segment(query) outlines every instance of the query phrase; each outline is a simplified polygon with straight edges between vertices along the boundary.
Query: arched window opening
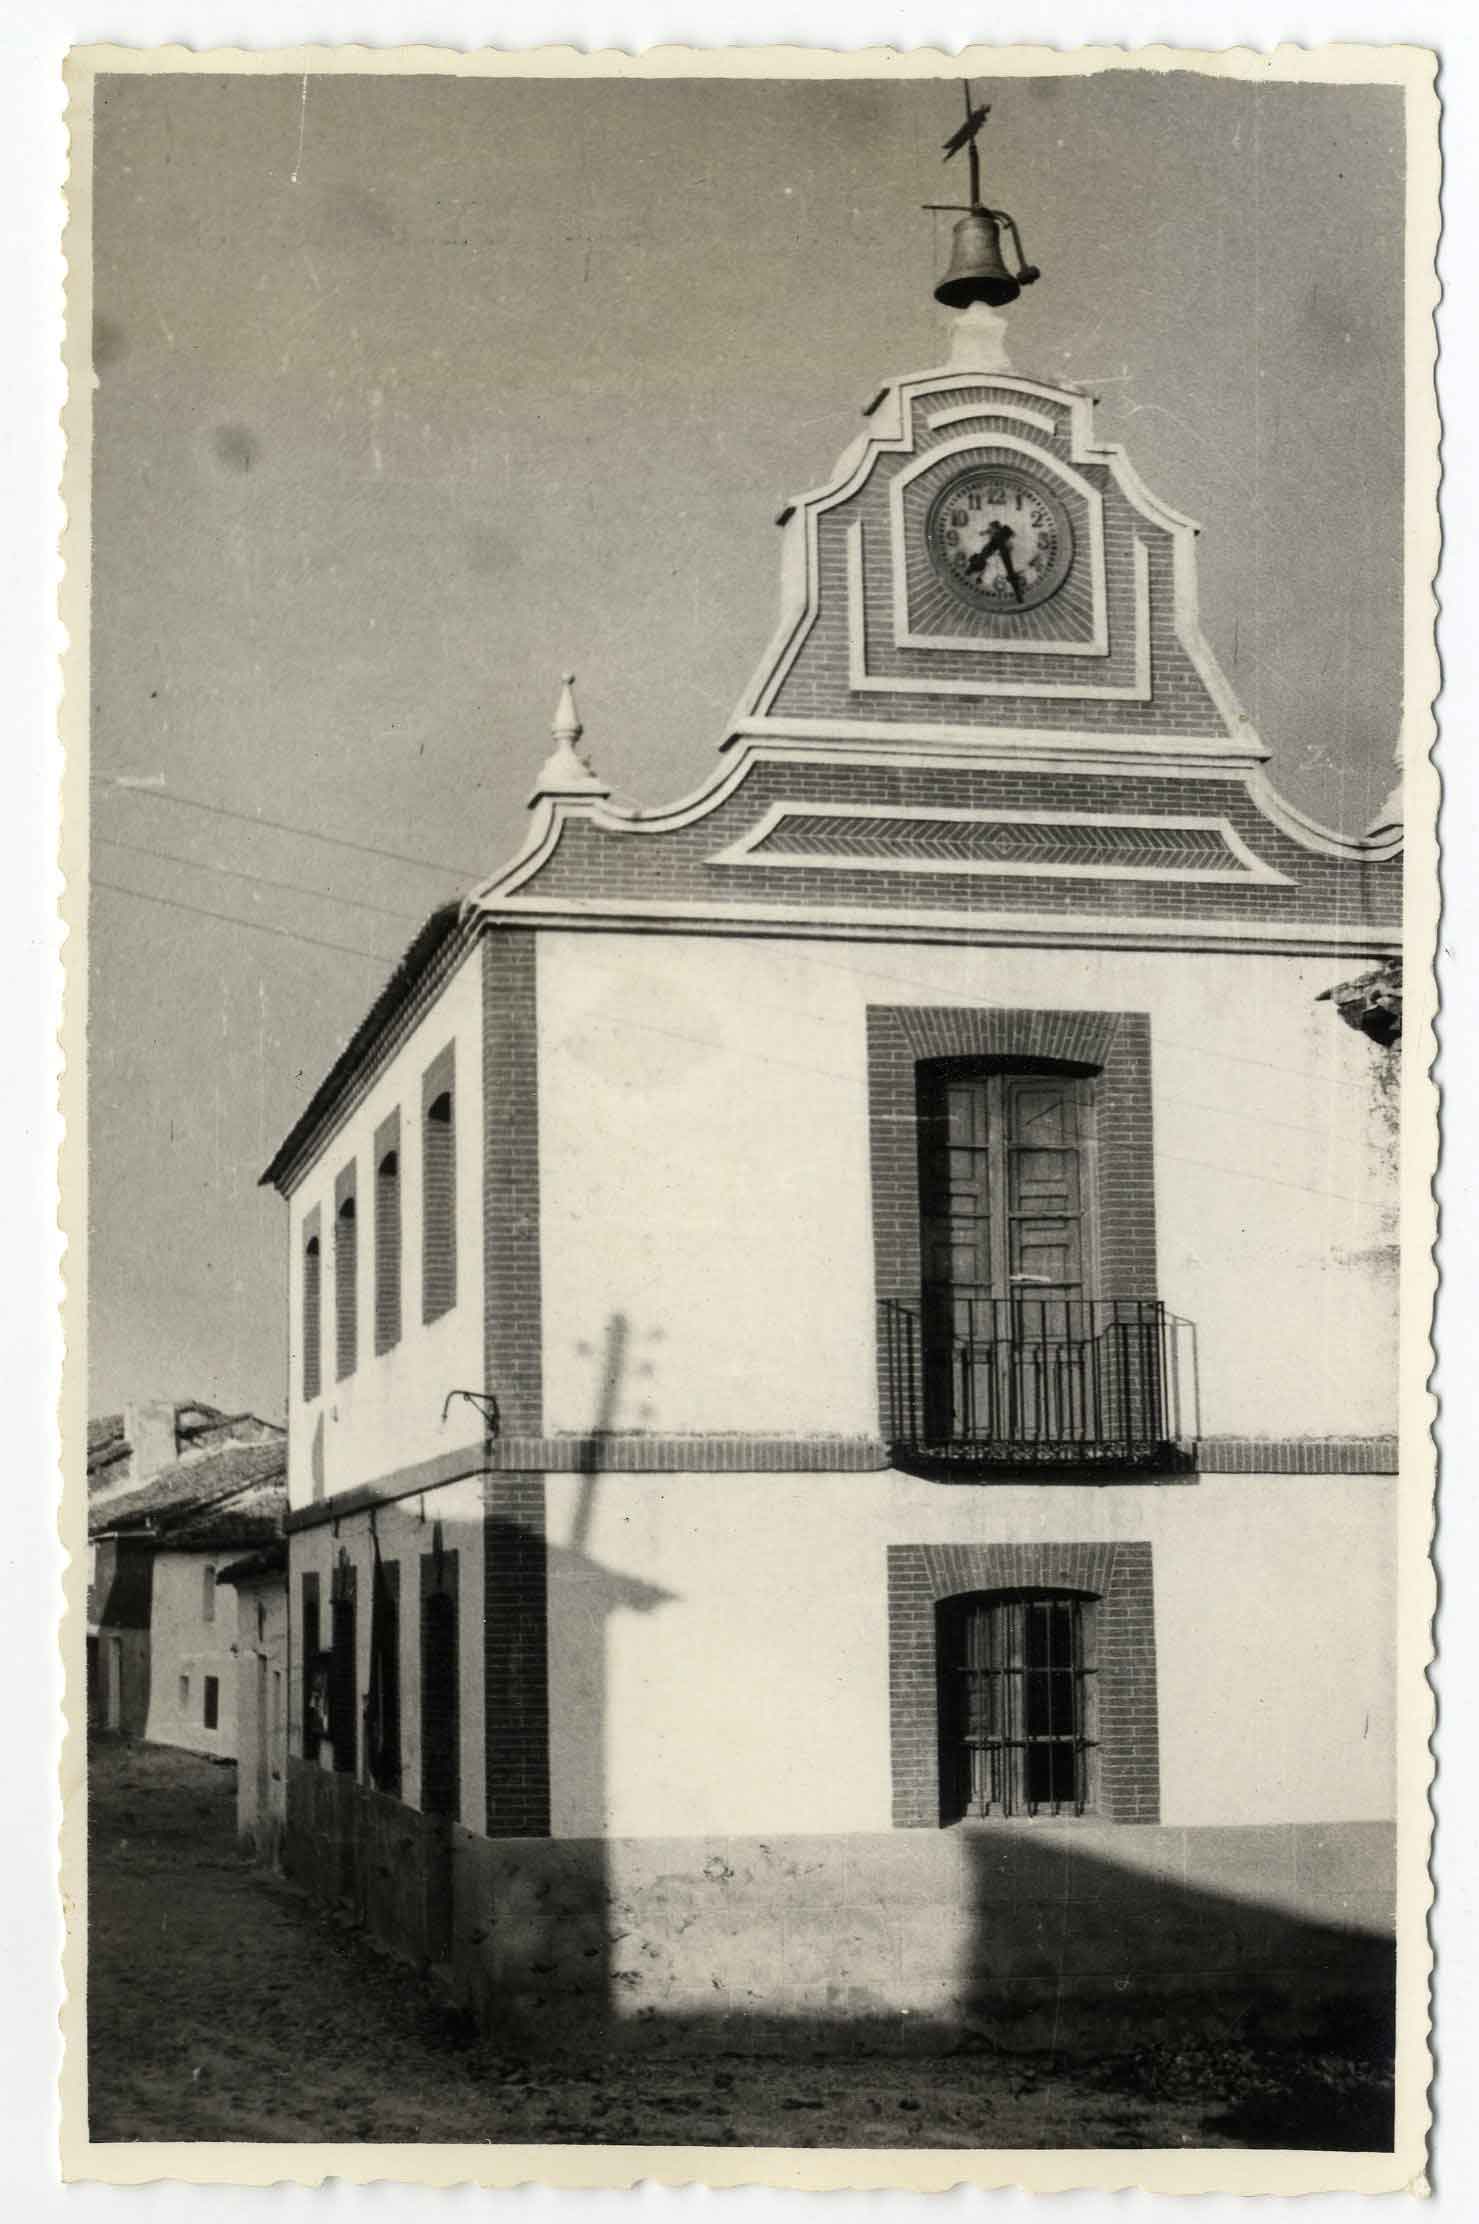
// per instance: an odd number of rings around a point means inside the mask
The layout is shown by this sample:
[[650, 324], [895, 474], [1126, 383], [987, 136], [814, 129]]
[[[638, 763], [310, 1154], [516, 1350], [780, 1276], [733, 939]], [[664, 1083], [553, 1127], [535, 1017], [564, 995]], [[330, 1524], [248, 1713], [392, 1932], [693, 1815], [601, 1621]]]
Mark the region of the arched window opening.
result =
[[423, 1320], [429, 1323], [452, 1309], [456, 1301], [457, 1253], [456, 1224], [455, 1111], [450, 1045], [426, 1073], [423, 1085], [422, 1160], [423, 1199]]
[[352, 1192], [340, 1198], [337, 1206], [335, 1228], [335, 1336], [337, 1377], [342, 1380], [354, 1374], [357, 1357], [357, 1218], [355, 1197]]
[[376, 1138], [375, 1207], [375, 1353], [384, 1354], [399, 1342], [402, 1329], [402, 1211], [398, 1113], [381, 1125]]
[[[322, 1373], [321, 1330], [322, 1293], [321, 1248], [318, 1233], [310, 1234], [304, 1246], [302, 1292], [302, 1394], [305, 1402], [310, 1402], [320, 1394]], [[316, 1230], [317, 1216], [315, 1212], [313, 1224]]]

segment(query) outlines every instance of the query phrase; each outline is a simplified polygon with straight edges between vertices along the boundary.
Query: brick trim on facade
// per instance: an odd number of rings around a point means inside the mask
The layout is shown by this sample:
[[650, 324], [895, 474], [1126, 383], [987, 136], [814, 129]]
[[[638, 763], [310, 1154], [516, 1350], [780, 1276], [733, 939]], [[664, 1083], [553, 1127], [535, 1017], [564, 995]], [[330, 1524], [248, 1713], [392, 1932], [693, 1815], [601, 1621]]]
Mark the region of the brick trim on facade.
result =
[[1097, 1293], [1109, 1297], [1153, 1299], [1157, 1289], [1149, 1016], [1145, 1013], [916, 1006], [868, 1006], [867, 1049], [880, 1426], [887, 1437], [890, 1405], [890, 1356], [885, 1309], [891, 1302], [917, 1311], [921, 1302], [920, 1216], [916, 1072], [922, 1061], [947, 1058], [1055, 1061], [1095, 1075], [1094, 1108], [1098, 1202], [1096, 1219]]
[[484, 1676], [486, 1829], [490, 1837], [547, 1837], [550, 1833], [550, 1761], [546, 1491], [543, 1477], [536, 1474], [489, 1474], [484, 1483]]
[[[687, 1476], [739, 1473], [868, 1474], [891, 1472], [889, 1449], [876, 1438], [802, 1439], [735, 1436], [645, 1436], [633, 1434], [603, 1438], [502, 1438], [472, 1450], [439, 1456], [287, 1513], [284, 1526], [289, 1534], [349, 1519], [376, 1506], [437, 1489], [471, 1475], [515, 1472], [604, 1474], [666, 1473]], [[1395, 1438], [1282, 1439], [1224, 1438], [1205, 1440], [1197, 1448], [1195, 1472], [1095, 1476], [1095, 1488], [1118, 1481], [1136, 1485], [1195, 1487], [1198, 1474], [1262, 1476], [1299, 1475], [1392, 1476], [1399, 1471]], [[998, 1488], [1031, 1485], [1036, 1489], [1086, 1487], [1083, 1474], [1041, 1469], [938, 1478], [942, 1487]]]
[[535, 934], [522, 928], [490, 933], [484, 941], [483, 1051], [484, 1119], [483, 1167], [485, 1388], [497, 1398], [502, 1428], [519, 1435], [537, 1435], [543, 1427], [538, 1100]]
[[1148, 1541], [1085, 1543], [905, 1544], [887, 1548], [891, 1757], [894, 1825], [900, 1828], [938, 1828], [941, 1806], [936, 1608], [942, 1600], [968, 1592], [1059, 1586], [1097, 1598], [1097, 1741], [1094, 1816], [1101, 1821], [1152, 1823], [1159, 1821], [1159, 1759], [1152, 1550]]

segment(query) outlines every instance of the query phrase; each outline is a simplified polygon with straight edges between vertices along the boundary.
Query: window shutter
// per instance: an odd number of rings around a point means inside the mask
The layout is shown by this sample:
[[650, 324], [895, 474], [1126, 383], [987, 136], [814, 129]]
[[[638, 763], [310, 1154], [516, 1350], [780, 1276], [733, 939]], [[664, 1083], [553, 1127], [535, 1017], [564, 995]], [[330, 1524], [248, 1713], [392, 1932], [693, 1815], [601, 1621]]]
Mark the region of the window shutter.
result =
[[314, 1400], [321, 1391], [321, 1367], [322, 1266], [319, 1210], [316, 1206], [304, 1221], [302, 1304], [302, 1393], [305, 1403]]
[[375, 1351], [381, 1355], [400, 1341], [402, 1321], [402, 1216], [400, 1162], [400, 1118], [398, 1109], [379, 1125], [375, 1139]]
[[302, 1686], [301, 1691], [303, 1752], [306, 1759], [316, 1759], [319, 1751], [319, 1708], [316, 1688], [321, 1654], [321, 1618], [320, 1579], [316, 1573], [302, 1576], [301, 1595], [302, 1650], [301, 1657]]
[[429, 1323], [449, 1311], [456, 1302], [456, 1150], [454, 1045], [447, 1045], [423, 1076], [422, 1157], [423, 1199], [423, 1320]]
[[356, 1169], [352, 1161], [340, 1174], [335, 1184], [335, 1333], [337, 1378], [342, 1380], [354, 1374], [357, 1355], [357, 1302], [358, 1288]]
[[334, 1572], [331, 1607], [332, 1645], [329, 1673], [329, 1725], [335, 1772], [354, 1774], [357, 1763], [356, 1693], [357, 1683], [356, 1638], [356, 1569], [345, 1555]]

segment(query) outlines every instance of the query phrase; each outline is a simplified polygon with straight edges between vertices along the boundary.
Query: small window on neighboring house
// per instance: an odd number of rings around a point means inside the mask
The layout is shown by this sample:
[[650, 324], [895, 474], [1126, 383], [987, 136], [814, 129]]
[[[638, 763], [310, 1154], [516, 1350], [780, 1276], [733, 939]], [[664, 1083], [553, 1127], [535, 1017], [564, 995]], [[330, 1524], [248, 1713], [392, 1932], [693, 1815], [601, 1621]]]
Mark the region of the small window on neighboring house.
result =
[[206, 1622], [213, 1622], [215, 1618], [215, 1603], [216, 1571], [214, 1566], [208, 1564], [202, 1571], [202, 1619]]
[[306, 1220], [302, 1268], [302, 1393], [305, 1403], [319, 1396], [322, 1379], [322, 1272], [319, 1212], [316, 1208]]
[[219, 1707], [219, 1680], [212, 1675], [204, 1678], [204, 1696], [203, 1709], [204, 1727], [208, 1730], [214, 1730], [218, 1727]]
[[456, 1223], [454, 1048], [449, 1044], [423, 1077], [422, 1169], [423, 1185], [423, 1320], [430, 1322], [450, 1310], [456, 1302]]
[[358, 1269], [355, 1170], [352, 1162], [337, 1178], [335, 1200], [335, 1325], [336, 1369], [338, 1380], [354, 1374], [357, 1354], [357, 1321]]
[[182, 1713], [188, 1711], [190, 1691], [190, 1680], [188, 1674], [180, 1674], [178, 1681], [178, 1702], [179, 1708]]
[[1092, 1801], [1094, 1600], [1068, 1591], [1021, 1590], [948, 1597], [938, 1608], [942, 1816], [947, 1821], [970, 1817], [1081, 1814]]
[[374, 1251], [375, 1255], [375, 1353], [384, 1353], [399, 1343], [401, 1332], [402, 1231], [399, 1114], [394, 1112], [377, 1130], [375, 1145]]

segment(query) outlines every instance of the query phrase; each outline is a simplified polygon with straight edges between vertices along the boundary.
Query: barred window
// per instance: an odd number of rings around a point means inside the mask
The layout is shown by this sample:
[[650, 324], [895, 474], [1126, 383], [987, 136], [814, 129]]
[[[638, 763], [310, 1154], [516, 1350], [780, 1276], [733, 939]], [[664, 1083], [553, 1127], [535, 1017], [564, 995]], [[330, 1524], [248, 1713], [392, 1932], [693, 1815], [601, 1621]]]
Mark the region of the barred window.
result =
[[1015, 1590], [966, 1594], [941, 1601], [938, 1610], [942, 1810], [946, 1822], [971, 1817], [1081, 1814], [1093, 1803], [1095, 1599], [1067, 1590]]
[[456, 1240], [455, 1095], [453, 1083], [453, 1046], [448, 1045], [427, 1071], [423, 1080], [422, 1160], [423, 1201], [423, 1320], [429, 1323], [449, 1311], [456, 1302], [457, 1245]]

